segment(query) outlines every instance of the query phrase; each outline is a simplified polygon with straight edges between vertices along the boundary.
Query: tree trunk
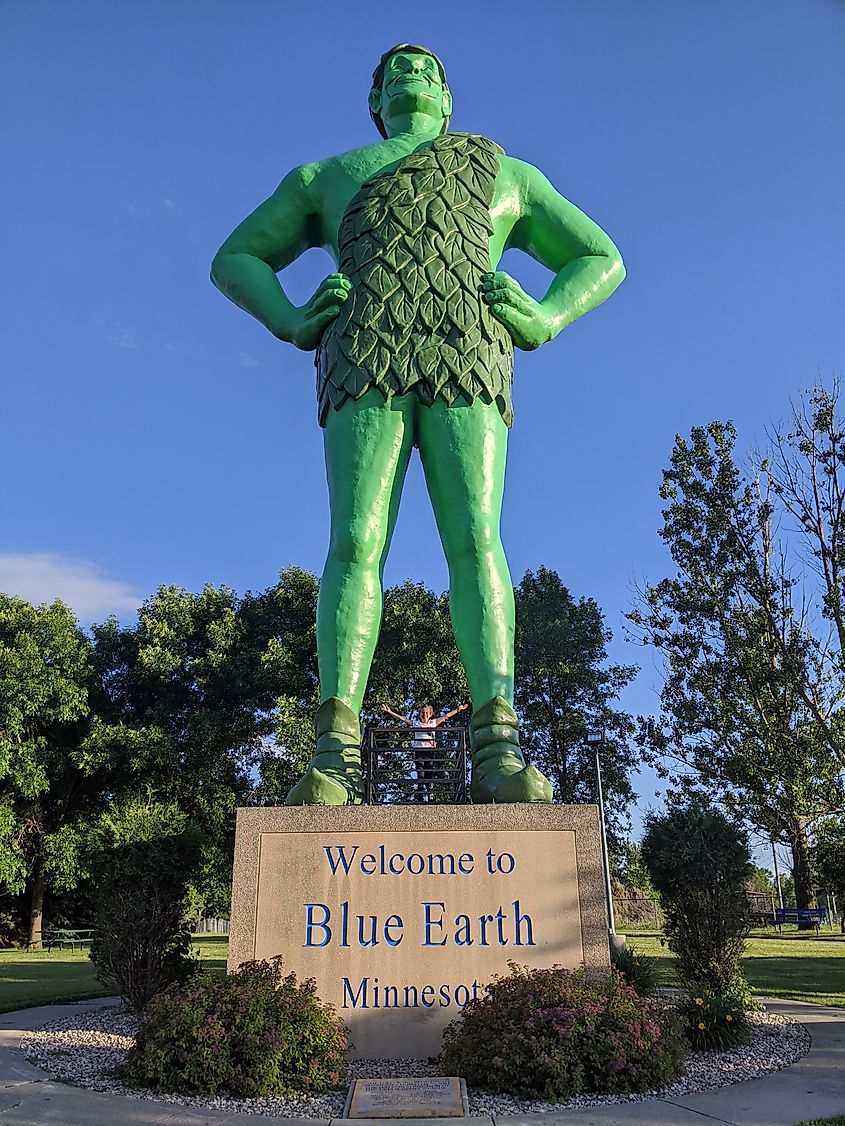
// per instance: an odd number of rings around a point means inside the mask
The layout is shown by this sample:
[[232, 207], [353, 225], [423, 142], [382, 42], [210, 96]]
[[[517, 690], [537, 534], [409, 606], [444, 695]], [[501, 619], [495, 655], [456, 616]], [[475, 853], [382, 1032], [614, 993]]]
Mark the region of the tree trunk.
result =
[[33, 881], [28, 941], [30, 949], [42, 949], [42, 929], [43, 907], [46, 884], [46, 876], [43, 858], [39, 855], [36, 860]]
[[[815, 908], [816, 903], [813, 891], [812, 874], [810, 863], [809, 844], [805, 827], [802, 821], [796, 821], [792, 827], [791, 838], [792, 866], [795, 889], [796, 907], [800, 909]], [[814, 929], [814, 925], [810, 922], [799, 924], [799, 929], [806, 930]]]

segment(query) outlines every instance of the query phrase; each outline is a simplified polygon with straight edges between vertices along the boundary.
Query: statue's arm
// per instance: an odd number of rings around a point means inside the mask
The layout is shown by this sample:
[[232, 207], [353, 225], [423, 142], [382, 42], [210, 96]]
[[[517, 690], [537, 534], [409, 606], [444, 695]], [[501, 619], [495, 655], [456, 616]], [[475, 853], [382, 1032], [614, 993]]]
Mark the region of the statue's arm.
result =
[[511, 161], [519, 198], [519, 216], [509, 236], [508, 246], [520, 248], [551, 270], [555, 275], [544, 297], [538, 302], [522, 291], [518, 284], [503, 271], [492, 274], [484, 280], [485, 297], [496, 315], [510, 328], [516, 343], [523, 348], [533, 348], [553, 338], [568, 325], [606, 300], [625, 278], [625, 270], [621, 256], [613, 242], [598, 225], [560, 194], [539, 170], [524, 162]]
[[245, 219], [224, 242], [212, 263], [211, 278], [216, 287], [240, 307], [255, 317], [277, 337], [305, 349], [315, 348], [325, 327], [337, 314], [349, 291], [349, 283], [341, 274], [334, 274], [325, 279], [311, 299], [303, 306], [297, 307], [287, 297], [276, 275], [309, 248], [322, 245], [319, 210], [313, 203], [310, 166], [305, 165], [290, 172], [272, 195]]

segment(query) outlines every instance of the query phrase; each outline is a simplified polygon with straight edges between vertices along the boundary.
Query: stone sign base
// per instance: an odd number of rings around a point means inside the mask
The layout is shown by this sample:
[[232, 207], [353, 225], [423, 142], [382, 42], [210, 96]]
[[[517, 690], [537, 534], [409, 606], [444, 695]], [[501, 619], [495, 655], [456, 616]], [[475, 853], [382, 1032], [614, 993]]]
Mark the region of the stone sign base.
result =
[[245, 961], [283, 956], [283, 967], [303, 978], [314, 977], [320, 998], [332, 1004], [350, 1030], [356, 1056], [425, 1058], [439, 1053], [443, 1029], [473, 999], [481, 996], [494, 975], [508, 974], [508, 962], [531, 967], [610, 965], [598, 815], [596, 806], [524, 805], [301, 807], [246, 808], [238, 810], [228, 966], [230, 972]]

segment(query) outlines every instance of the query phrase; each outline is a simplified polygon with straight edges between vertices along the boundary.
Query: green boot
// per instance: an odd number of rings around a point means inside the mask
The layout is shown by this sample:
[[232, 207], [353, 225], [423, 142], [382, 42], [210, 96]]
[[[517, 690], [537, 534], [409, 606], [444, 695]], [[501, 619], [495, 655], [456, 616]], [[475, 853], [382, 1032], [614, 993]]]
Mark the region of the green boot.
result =
[[361, 769], [361, 736], [358, 716], [339, 699], [333, 697], [320, 704], [315, 721], [316, 745], [315, 753], [303, 777], [287, 794], [285, 804], [289, 806], [314, 804], [329, 805], [361, 804], [363, 800], [363, 783]]
[[536, 768], [525, 763], [519, 745], [516, 713], [501, 696], [496, 696], [472, 714], [470, 725], [470, 738], [472, 754], [472, 776], [470, 795], [473, 803], [493, 803], [552, 802], [552, 785]]

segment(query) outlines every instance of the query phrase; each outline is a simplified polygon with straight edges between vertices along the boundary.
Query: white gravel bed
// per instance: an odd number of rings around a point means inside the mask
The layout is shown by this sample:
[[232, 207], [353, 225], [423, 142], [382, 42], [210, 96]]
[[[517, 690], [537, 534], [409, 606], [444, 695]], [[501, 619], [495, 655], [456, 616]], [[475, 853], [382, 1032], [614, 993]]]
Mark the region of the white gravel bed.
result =
[[[215, 1109], [284, 1117], [336, 1118], [342, 1116], [346, 1091], [310, 1096], [246, 1099], [160, 1095], [125, 1087], [114, 1074], [132, 1044], [137, 1024], [135, 1016], [123, 1009], [103, 1008], [53, 1022], [23, 1035], [22, 1050], [27, 1059], [56, 1079], [96, 1091], [178, 1104], [201, 1109]], [[562, 1103], [528, 1101], [469, 1088], [469, 1106], [471, 1115], [515, 1115], [638, 1101], [653, 1097], [671, 1098], [727, 1086], [783, 1069], [804, 1056], [810, 1048], [810, 1037], [802, 1025], [769, 1012], [750, 1013], [755, 1035], [750, 1043], [726, 1052], [689, 1053], [683, 1075], [669, 1087], [634, 1095], [584, 1095]], [[438, 1074], [435, 1066], [413, 1059], [351, 1060], [348, 1079], [367, 1077], [425, 1076]]]

